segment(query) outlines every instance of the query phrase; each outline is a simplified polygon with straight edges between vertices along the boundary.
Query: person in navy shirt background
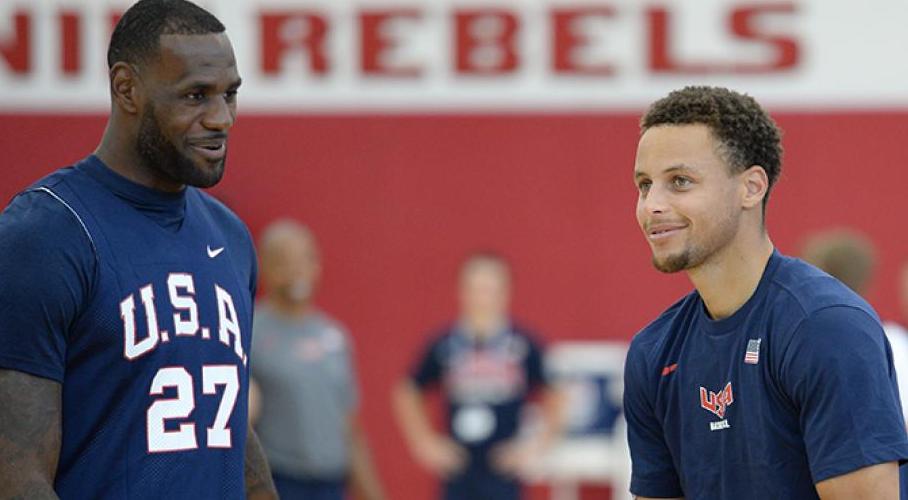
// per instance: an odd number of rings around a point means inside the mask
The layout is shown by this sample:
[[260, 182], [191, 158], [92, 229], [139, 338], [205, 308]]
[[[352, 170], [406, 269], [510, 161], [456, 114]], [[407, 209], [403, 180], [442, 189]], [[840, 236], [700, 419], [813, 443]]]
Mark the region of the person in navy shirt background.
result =
[[686, 87], [654, 103], [642, 119], [634, 175], [638, 190], [637, 219], [652, 250], [652, 264], [663, 273], [686, 272], [696, 288], [634, 336], [626, 360], [624, 401], [632, 463], [631, 492], [639, 498], [736, 499], [899, 498], [899, 464], [908, 458], [908, 438], [903, 424], [891, 351], [876, 313], [864, 300], [831, 276], [799, 260], [782, 255], [774, 247], [765, 228], [765, 204], [781, 170], [780, 129], [751, 97], [719, 87]]
[[[441, 498], [448, 500], [515, 500], [521, 497], [521, 476], [553, 441], [561, 430], [562, 396], [550, 384], [543, 365], [543, 352], [534, 335], [511, 321], [508, 314], [510, 294], [510, 267], [503, 257], [493, 253], [481, 252], [469, 256], [463, 263], [460, 274], [460, 315], [457, 321], [433, 336], [408, 376], [397, 387], [395, 397], [397, 416], [411, 451], [419, 463], [444, 480]], [[543, 390], [541, 432], [531, 438], [519, 438], [521, 414], [530, 396], [538, 390]], [[447, 434], [437, 433], [430, 423], [422, 394], [439, 387], [446, 403]]]
[[233, 51], [223, 25], [208, 12], [185, 0], [141, 0], [124, 13], [112, 35], [108, 55], [112, 112], [95, 154], [41, 179], [15, 197], [0, 216], [0, 425], [0, 493], [5, 498], [126, 499], [276, 499], [266, 462], [254, 433], [247, 429], [247, 399], [253, 298], [256, 285], [255, 254], [247, 228], [228, 208], [198, 189], [215, 185], [224, 173], [228, 133], [236, 118], [236, 96], [240, 82]]

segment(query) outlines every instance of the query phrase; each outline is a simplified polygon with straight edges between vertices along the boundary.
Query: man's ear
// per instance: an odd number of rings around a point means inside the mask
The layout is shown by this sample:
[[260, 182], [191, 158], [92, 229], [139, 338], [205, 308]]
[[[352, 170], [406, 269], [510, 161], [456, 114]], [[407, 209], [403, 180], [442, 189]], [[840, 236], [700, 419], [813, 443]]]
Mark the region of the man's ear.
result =
[[114, 104], [128, 114], [137, 114], [141, 108], [142, 92], [142, 85], [135, 66], [124, 62], [118, 62], [113, 65], [109, 71], [111, 96]]
[[763, 201], [767, 194], [769, 187], [769, 180], [765, 170], [762, 166], [754, 165], [741, 173], [742, 186], [743, 190], [742, 206], [745, 208], [751, 208], [761, 206]]

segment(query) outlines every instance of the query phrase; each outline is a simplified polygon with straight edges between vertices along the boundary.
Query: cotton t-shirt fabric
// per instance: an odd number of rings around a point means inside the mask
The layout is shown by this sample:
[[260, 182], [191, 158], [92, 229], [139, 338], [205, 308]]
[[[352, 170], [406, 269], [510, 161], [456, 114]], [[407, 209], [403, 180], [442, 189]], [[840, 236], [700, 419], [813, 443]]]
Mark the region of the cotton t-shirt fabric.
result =
[[876, 314], [867, 303], [835, 279], [801, 261], [776, 253], [772, 254], [754, 295], [732, 316], [719, 320], [710, 319], [696, 290], [682, 299], [634, 337], [629, 350], [625, 372], [625, 405], [632, 462], [631, 492], [639, 496], [660, 497], [759, 499], [818, 499], [815, 483], [874, 464], [908, 459], [908, 447], [891, 352]]

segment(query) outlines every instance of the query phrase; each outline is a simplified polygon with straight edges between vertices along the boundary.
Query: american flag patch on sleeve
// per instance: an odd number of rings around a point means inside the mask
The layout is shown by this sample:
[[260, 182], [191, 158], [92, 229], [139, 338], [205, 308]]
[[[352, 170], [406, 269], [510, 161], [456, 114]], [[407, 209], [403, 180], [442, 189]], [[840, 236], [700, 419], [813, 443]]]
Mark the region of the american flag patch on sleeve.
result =
[[744, 362], [748, 364], [758, 364], [759, 358], [760, 347], [762, 339], [750, 339], [748, 342], [744, 358]]

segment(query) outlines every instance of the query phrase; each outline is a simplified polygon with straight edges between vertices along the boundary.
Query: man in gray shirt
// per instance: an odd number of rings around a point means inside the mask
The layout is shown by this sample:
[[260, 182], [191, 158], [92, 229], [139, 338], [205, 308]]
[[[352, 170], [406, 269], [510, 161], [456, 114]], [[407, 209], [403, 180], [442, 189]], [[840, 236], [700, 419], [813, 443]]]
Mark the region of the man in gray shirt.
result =
[[282, 499], [337, 500], [344, 498], [348, 480], [360, 499], [383, 500], [384, 496], [373, 466], [357, 413], [357, 389], [349, 336], [342, 326], [314, 306], [312, 300], [321, 269], [317, 245], [314, 237], [306, 227], [292, 220], [280, 220], [267, 227], [260, 241], [261, 274], [268, 296], [255, 309], [253, 350], [256, 361], [252, 368], [254, 382], [250, 398], [250, 415], [272, 467], [275, 483]]

